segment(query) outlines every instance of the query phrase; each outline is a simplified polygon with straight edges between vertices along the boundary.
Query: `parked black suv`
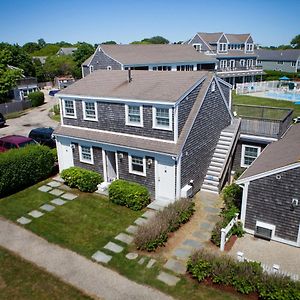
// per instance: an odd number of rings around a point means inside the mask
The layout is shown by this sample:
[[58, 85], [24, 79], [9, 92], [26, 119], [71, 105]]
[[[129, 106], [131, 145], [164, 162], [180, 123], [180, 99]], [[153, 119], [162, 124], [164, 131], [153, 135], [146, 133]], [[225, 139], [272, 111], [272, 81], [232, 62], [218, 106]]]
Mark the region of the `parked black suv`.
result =
[[2, 113], [0, 113], [0, 127], [3, 127], [5, 125], [6, 121]]
[[33, 139], [39, 143], [43, 145], [45, 145], [51, 148], [55, 148], [56, 146], [55, 140], [52, 134], [53, 134], [54, 129], [50, 127], [47, 128], [45, 127], [41, 128], [38, 128], [31, 130], [28, 136]]

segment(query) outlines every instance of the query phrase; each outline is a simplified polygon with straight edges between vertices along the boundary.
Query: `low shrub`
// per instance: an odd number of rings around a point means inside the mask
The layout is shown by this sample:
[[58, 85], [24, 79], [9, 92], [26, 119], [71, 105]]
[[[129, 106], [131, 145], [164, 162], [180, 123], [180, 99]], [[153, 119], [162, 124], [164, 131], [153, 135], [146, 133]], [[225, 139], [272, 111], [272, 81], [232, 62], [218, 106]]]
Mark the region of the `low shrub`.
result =
[[54, 163], [54, 159], [50, 149], [45, 146], [35, 145], [31, 145], [26, 147], [18, 149], [13, 149], [3, 153], [0, 156], [0, 197], [6, 195], [10, 194], [36, 183], [41, 180], [47, 178], [52, 172]]
[[37, 92], [33, 92], [28, 95], [29, 100], [31, 101], [32, 107], [36, 107], [41, 105], [44, 104], [44, 96], [43, 92], [39, 91], [35, 91]]
[[185, 223], [190, 219], [194, 212], [194, 203], [189, 199], [181, 199], [166, 207], [161, 211], [157, 212], [155, 216], [150, 221], [143, 225], [139, 226], [134, 238], [134, 242], [137, 248], [141, 250], [153, 251], [157, 248], [164, 245], [168, 238], [169, 233], [177, 230], [181, 225]]
[[61, 177], [65, 180], [65, 184], [72, 188], [78, 188], [80, 191], [85, 192], [93, 192], [97, 189], [97, 185], [101, 183], [103, 181], [102, 177], [99, 173], [81, 168], [79, 167], [69, 167], [71, 168], [66, 169], [61, 172]]
[[239, 210], [241, 206], [242, 194], [242, 188], [236, 184], [234, 183], [225, 187], [224, 188], [222, 192], [223, 198], [224, 201], [226, 206], [229, 207], [236, 206]]
[[125, 206], [133, 210], [140, 210], [145, 207], [150, 203], [150, 196], [147, 188], [137, 183], [127, 181], [125, 180], [119, 179], [112, 182], [109, 187], [109, 197], [110, 201], [116, 204], [120, 205]]

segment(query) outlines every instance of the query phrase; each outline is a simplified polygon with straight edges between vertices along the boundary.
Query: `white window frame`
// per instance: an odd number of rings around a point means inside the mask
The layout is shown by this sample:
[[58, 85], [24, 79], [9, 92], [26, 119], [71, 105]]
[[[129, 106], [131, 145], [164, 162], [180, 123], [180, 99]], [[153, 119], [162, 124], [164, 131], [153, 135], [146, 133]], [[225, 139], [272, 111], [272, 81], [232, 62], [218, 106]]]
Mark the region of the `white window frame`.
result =
[[256, 227], [260, 227], [271, 230], [272, 232], [272, 234], [271, 239], [273, 239], [275, 235], [276, 226], [272, 224], [267, 223], [260, 221], [256, 221], [255, 229]]
[[254, 64], [253, 59], [247, 59], [247, 67], [253, 67]]
[[243, 67], [247, 66], [246, 65], [246, 60], [244, 59], [240, 59], [240, 65]]
[[193, 45], [197, 52], [198, 50], [200, 52], [202, 49], [202, 44], [200, 43], [194, 43]]
[[277, 64], [282, 65], [284, 65], [284, 62], [282, 61], [277, 61]]
[[92, 65], [90, 65], [89, 68], [90, 73], [94, 72], [94, 66]]
[[257, 152], [257, 157], [254, 159], [254, 162], [256, 158], [257, 159], [258, 156], [259, 158], [259, 156], [261, 152], [261, 147], [257, 146], [250, 145], [244, 144], [242, 144], [241, 163], [241, 167], [246, 168], [248, 168], [253, 164], [249, 165], [245, 164], [244, 160], [245, 156], [245, 150], [246, 150], [245, 148], [247, 147], [254, 148], [258, 150]]
[[227, 60], [226, 59], [224, 60], [220, 60], [220, 69], [228, 68], [227, 67]]
[[291, 62], [291, 67], [296, 67], [297, 63], [296, 65], [296, 62]]
[[[143, 106], [141, 105], [130, 104], [126, 104], [125, 107], [125, 125], [129, 126], [142, 127], [143, 127]], [[129, 116], [129, 106], [134, 106], [139, 107], [140, 115], [140, 121], [139, 123], [130, 121]]]
[[[131, 155], [128, 155], [128, 161], [129, 169], [129, 173], [137, 175], [144, 176], [146, 177], [146, 158], [145, 156], [133, 155], [129, 154]], [[132, 165], [132, 156], [138, 157], [143, 159], [143, 172], [138, 172], [140, 171], [133, 170]]]
[[[172, 108], [157, 106], [153, 106], [152, 113], [152, 128], [157, 129], [165, 130], [170, 131], [172, 131]], [[157, 113], [157, 109], [161, 109], [159, 108], [168, 109], [169, 111], [169, 127], [157, 124], [156, 113]]]
[[227, 43], [219, 43], [219, 47], [217, 48], [219, 48], [219, 52], [226, 53], [228, 51], [228, 47]]
[[109, 64], [109, 67], [108, 65], [106, 69], [108, 70], [112, 70], [112, 68]]
[[[68, 118], [76, 119], [77, 118], [76, 105], [75, 100], [67, 99], [62, 99], [63, 111], [63, 117]], [[73, 103], [74, 115], [67, 115], [66, 112], [65, 101], [69, 101]]]
[[[88, 145], [79, 145], [79, 156], [80, 162], [86, 163], [88, 164], [92, 164], [93, 166], [94, 162], [93, 151], [93, 147]], [[82, 151], [82, 147], [89, 147], [90, 149], [91, 160], [86, 160], [88, 159], [83, 158]]]
[[[92, 101], [86, 100], [87, 101], [82, 101], [83, 118], [84, 120], [93, 121], [98, 121], [98, 116], [97, 103], [96, 101]], [[86, 103], [94, 103], [95, 109], [95, 118], [93, 118], [87, 117], [86, 112]]]

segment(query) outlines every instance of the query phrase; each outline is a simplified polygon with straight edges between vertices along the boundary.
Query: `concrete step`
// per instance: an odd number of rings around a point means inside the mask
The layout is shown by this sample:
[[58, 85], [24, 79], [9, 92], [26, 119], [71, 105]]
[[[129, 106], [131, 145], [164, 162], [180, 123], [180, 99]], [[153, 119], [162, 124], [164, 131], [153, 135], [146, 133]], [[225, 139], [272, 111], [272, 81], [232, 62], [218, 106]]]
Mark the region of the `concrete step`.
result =
[[202, 184], [202, 186], [201, 190], [204, 189], [211, 191], [218, 192], [218, 190], [219, 192], [218, 187], [212, 185]]
[[220, 149], [229, 150], [230, 145], [224, 144], [219, 144], [219, 142], [216, 146], [216, 149]]
[[222, 168], [223, 164], [223, 163], [211, 161], [210, 166], [214, 166]]
[[225, 136], [221, 135], [219, 139], [220, 140], [224, 141], [228, 141], [231, 142], [232, 141], [232, 137]]
[[225, 159], [226, 155], [225, 153], [221, 153], [215, 152], [214, 155], [215, 158]]
[[208, 169], [207, 174], [208, 176], [212, 176], [219, 177], [220, 176], [220, 172], [215, 171], [211, 170]]
[[152, 202], [146, 207], [157, 211], [164, 209], [163, 208], [169, 205], [171, 203], [164, 201], [156, 200]]
[[205, 179], [204, 178], [203, 184], [207, 185], [214, 186], [218, 187], [219, 183], [219, 182], [211, 180]]
[[201, 192], [212, 193], [213, 194], [217, 194], [218, 196], [219, 192], [211, 190], [205, 189], [206, 188], [201, 188]]
[[218, 144], [226, 145], [230, 145], [231, 143], [231, 141], [223, 140], [219, 139]]
[[225, 158], [222, 158], [213, 156], [212, 160], [210, 161], [213, 162], [218, 162], [223, 164], [225, 160]]
[[219, 178], [217, 176], [209, 175], [207, 174], [205, 177], [205, 179], [209, 180], [213, 180], [214, 181], [219, 182]]
[[234, 135], [234, 133], [229, 131], [222, 131], [220, 136], [224, 136], [233, 137]]
[[216, 147], [215, 152], [214, 154], [218, 153], [227, 154], [228, 152], [228, 150], [217, 148]]
[[221, 171], [221, 167], [212, 166], [210, 165], [208, 169], [208, 170], [212, 171], [219, 172]]

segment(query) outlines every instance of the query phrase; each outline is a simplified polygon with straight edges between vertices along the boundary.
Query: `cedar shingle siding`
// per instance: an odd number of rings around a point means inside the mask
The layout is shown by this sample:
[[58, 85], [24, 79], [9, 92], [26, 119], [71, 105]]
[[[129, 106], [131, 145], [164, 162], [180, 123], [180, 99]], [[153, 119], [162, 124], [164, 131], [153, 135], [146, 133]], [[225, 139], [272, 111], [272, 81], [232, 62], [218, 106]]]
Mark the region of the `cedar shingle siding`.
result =
[[[248, 194], [246, 212], [245, 227], [252, 230], [255, 230], [256, 221], [260, 221], [271, 224], [276, 226], [275, 235], [280, 238], [292, 241], [297, 241], [300, 219], [300, 206], [296, 207], [292, 212], [291, 207], [292, 198], [296, 198], [300, 200], [300, 167], [277, 174], [269, 176], [249, 182]], [[282, 177], [279, 179], [275, 179], [278, 174]]]
[[191, 181], [189, 180], [194, 180], [194, 193], [200, 190], [202, 184], [205, 176], [221, 132], [226, 127], [230, 125], [231, 117], [225, 104], [217, 85], [216, 86], [215, 92], [211, 92], [210, 86], [194, 124], [183, 148], [182, 154], [181, 177], [181, 187], [183, 187]]

